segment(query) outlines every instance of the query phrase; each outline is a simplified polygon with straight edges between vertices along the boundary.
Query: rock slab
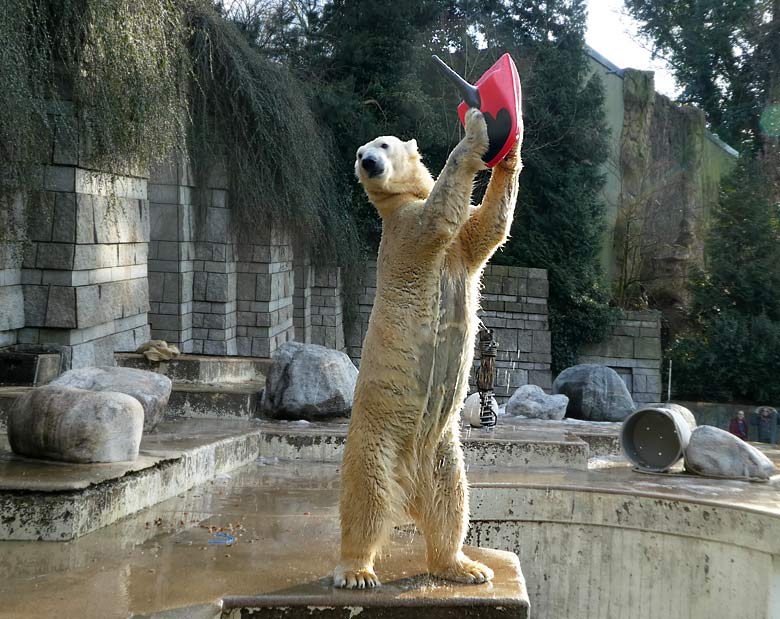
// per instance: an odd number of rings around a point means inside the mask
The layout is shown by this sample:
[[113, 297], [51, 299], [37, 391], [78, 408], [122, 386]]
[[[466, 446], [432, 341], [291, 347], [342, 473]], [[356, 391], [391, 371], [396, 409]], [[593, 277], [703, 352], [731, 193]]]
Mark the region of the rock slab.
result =
[[144, 420], [144, 409], [138, 400], [126, 394], [108, 391], [92, 391], [65, 386], [47, 385], [30, 391], [18, 398], [8, 415], [8, 438], [13, 451], [21, 456], [79, 463], [91, 463], [129, 461], [135, 460], [138, 455]]
[[142, 405], [144, 412], [144, 421], [143, 426], [145, 433], [153, 430], [163, 419], [173, 384], [169, 378], [161, 374], [144, 370], [121, 367], [100, 366], [84, 368], [68, 371], [50, 383], [52, 385], [95, 391], [106, 391], [123, 393], [136, 399]]
[[568, 417], [593, 421], [623, 421], [635, 408], [633, 400], [624, 382], [614, 370], [606, 366], [594, 364], [582, 364], [567, 368], [557, 376], [553, 384], [553, 394], [563, 394], [569, 398], [566, 415]]
[[271, 367], [266, 378], [266, 386], [263, 394], [262, 407], [265, 413], [271, 417], [285, 419], [307, 419], [311, 420], [350, 415], [358, 370], [345, 353], [317, 345], [287, 342], [274, 353]]
[[725, 478], [759, 480], [767, 480], [776, 470], [771, 460], [758, 449], [726, 431], [712, 426], [704, 426], [694, 429], [684, 455], [686, 469], [697, 474]]
[[521, 415], [528, 418], [538, 419], [559, 420], [565, 416], [569, 400], [565, 394], [547, 395], [542, 388], [536, 385], [529, 384], [519, 387], [510, 398], [506, 405], [506, 414], [516, 416]]

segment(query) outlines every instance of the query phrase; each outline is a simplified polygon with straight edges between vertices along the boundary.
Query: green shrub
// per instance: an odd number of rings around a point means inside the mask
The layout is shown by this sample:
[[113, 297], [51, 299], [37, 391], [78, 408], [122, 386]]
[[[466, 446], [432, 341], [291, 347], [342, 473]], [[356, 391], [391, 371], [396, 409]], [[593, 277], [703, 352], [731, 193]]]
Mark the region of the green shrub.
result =
[[668, 353], [673, 362], [672, 381], [676, 397], [721, 401], [732, 401], [775, 402], [780, 401], [780, 383], [776, 380], [780, 373], [780, 323], [770, 320], [764, 316], [754, 317], [728, 311], [708, 322], [702, 331], [683, 334], [674, 341]]

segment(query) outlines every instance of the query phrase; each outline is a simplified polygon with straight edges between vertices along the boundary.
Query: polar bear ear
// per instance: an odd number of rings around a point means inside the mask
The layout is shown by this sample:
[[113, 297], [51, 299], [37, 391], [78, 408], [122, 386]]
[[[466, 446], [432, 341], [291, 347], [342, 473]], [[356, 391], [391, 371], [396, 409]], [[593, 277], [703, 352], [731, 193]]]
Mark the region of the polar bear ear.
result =
[[412, 139], [404, 143], [405, 146], [407, 150], [410, 154], [415, 154], [418, 152], [418, 148], [417, 143], [415, 139]]

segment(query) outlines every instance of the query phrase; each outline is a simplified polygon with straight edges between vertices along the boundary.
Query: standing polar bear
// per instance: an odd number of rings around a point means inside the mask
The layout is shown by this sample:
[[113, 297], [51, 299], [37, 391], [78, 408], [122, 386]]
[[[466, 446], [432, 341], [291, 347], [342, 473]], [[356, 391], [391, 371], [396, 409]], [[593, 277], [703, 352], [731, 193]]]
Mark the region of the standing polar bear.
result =
[[380, 137], [358, 148], [355, 171], [382, 220], [382, 235], [378, 257], [376, 297], [364, 343], [341, 474], [341, 560], [333, 575], [336, 587], [361, 588], [380, 585], [373, 568], [375, 555], [395, 523], [410, 516], [426, 538], [428, 571], [436, 577], [478, 584], [493, 578], [492, 569], [467, 557], [461, 550], [468, 524], [468, 492], [459, 433], [459, 411], [467, 391], [478, 320], [476, 315], [482, 269], [495, 250], [507, 240], [517, 195], [520, 164], [519, 143], [493, 171], [482, 205], [472, 210], [470, 202], [475, 174], [485, 167], [482, 158], [489, 146], [485, 120], [479, 111], [471, 108], [466, 114], [465, 137], [453, 150], [436, 182], [421, 161], [415, 140], [404, 142], [394, 137]]

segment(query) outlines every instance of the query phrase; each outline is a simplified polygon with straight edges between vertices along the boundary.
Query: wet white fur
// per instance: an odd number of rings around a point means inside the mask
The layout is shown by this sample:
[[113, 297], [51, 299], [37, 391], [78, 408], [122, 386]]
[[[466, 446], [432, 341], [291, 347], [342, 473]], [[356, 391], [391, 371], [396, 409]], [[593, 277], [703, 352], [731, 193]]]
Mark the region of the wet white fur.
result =
[[[426, 538], [428, 569], [435, 576], [476, 584], [493, 578], [491, 569], [463, 555], [462, 546], [468, 523], [468, 491], [459, 436], [459, 411], [466, 394], [476, 332], [479, 282], [485, 263], [509, 235], [521, 164], [516, 147], [494, 170], [483, 203], [475, 209], [470, 204], [474, 175], [484, 167], [481, 158], [489, 145], [483, 115], [472, 109], [467, 115], [465, 137], [452, 152], [436, 182], [421, 161], [415, 140], [404, 142], [392, 136], [380, 137], [359, 148], [354, 170], [382, 219], [382, 238], [378, 257], [377, 294], [364, 344], [347, 443], [342, 466], [340, 511], [342, 532], [341, 560], [333, 575], [336, 587], [372, 587], [380, 584], [373, 568], [376, 554], [394, 524], [412, 518]], [[361, 165], [361, 157], [371, 155], [381, 160], [385, 171], [380, 175], [369, 179]]]

